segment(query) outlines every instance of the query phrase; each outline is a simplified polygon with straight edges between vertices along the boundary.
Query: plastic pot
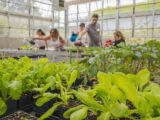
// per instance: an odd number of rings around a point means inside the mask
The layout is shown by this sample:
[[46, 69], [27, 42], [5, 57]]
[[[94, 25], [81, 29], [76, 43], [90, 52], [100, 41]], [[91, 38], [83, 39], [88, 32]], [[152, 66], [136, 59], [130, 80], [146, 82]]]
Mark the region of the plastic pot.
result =
[[33, 108], [33, 98], [32, 93], [27, 93], [27, 95], [21, 97], [19, 101], [18, 102], [18, 109], [22, 110], [26, 112], [31, 112]]
[[1, 118], [8, 115], [13, 113], [17, 111], [18, 109], [17, 101], [13, 100], [9, 100], [6, 102], [7, 108], [7, 110], [5, 114], [1, 116], [0, 117]]

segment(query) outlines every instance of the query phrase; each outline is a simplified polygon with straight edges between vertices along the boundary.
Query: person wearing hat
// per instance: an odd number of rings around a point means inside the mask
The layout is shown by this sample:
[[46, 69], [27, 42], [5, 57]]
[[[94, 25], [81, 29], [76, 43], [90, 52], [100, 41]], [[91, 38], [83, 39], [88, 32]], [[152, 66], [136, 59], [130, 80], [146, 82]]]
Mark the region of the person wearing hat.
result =
[[[82, 35], [82, 34], [85, 30], [85, 23], [81, 23], [80, 26], [80, 30], [81, 31], [74, 33], [78, 35], [77, 40], [76, 38], [75, 45], [78, 46], [88, 46], [88, 35], [86, 33]], [[81, 37], [79, 40], [78, 38], [81, 36]]]
[[85, 30], [82, 31], [82, 32], [78, 37], [79, 40], [81, 40], [83, 35], [87, 33], [88, 33], [89, 41], [89, 47], [98, 47], [102, 46], [102, 43], [100, 33], [100, 24], [98, 22], [99, 17], [98, 14], [94, 14], [92, 17], [91, 23], [87, 26]]

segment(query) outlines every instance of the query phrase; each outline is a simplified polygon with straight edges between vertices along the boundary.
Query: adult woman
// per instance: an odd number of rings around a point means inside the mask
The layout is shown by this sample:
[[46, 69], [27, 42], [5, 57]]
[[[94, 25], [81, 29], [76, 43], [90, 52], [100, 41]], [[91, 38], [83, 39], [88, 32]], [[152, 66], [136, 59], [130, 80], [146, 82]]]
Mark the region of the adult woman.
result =
[[[47, 41], [42, 41], [41, 38], [42, 40], [45, 36], [45, 34], [42, 29], [38, 29], [36, 33], [37, 35], [38, 36], [30, 39], [25, 39], [36, 47], [40, 49], [45, 49], [47, 47], [48, 49], [48, 45]], [[35, 40], [36, 38], [36, 42], [31, 41], [34, 40]]]
[[114, 46], [118, 47], [118, 44], [123, 43], [125, 44], [125, 38], [121, 32], [119, 31], [115, 31], [114, 34], [114, 38], [115, 40], [113, 44]]
[[[81, 31], [74, 33], [78, 35], [78, 36], [75, 43], [76, 46], [88, 46], [88, 35], [87, 34], [83, 34], [83, 36], [82, 34], [85, 30], [85, 25], [86, 24], [82, 23], [80, 25], [80, 30]], [[81, 36], [82, 36], [81, 39], [78, 38]]]
[[[65, 41], [60, 35], [58, 31], [58, 30], [53, 28], [53, 29], [50, 30], [50, 35], [42, 38], [39, 40], [46, 40], [44, 41], [50, 40], [50, 43], [54, 50], [60, 49], [61, 48], [65, 45]], [[38, 38], [33, 39], [35, 40]]]

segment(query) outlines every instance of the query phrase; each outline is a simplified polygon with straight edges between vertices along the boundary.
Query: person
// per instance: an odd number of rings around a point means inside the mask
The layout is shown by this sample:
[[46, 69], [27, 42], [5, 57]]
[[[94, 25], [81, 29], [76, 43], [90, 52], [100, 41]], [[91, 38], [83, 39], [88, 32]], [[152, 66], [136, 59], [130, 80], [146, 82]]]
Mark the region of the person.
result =
[[100, 47], [100, 43], [102, 47], [102, 43], [100, 35], [100, 25], [101, 24], [97, 23], [99, 18], [98, 14], [94, 14], [92, 17], [92, 21], [91, 22], [82, 33], [82, 34], [79, 35], [78, 39], [81, 40], [83, 35], [87, 33], [89, 38], [89, 45], [88, 43], [89, 47]]
[[[81, 23], [80, 26], [80, 30], [81, 31], [74, 33], [78, 35], [77, 39], [76, 38], [75, 45], [78, 46], [88, 46], [88, 35], [86, 34], [84, 34], [83, 33], [85, 30], [85, 23]], [[80, 37], [82, 33], [83, 35], [82, 35], [81, 39], [78, 39], [79, 37], [79, 35]]]
[[[26, 39], [29, 43], [37, 47], [37, 48], [42, 49], [48, 48], [48, 44], [47, 41], [41, 41], [40, 39], [44, 38], [45, 36], [45, 34], [42, 29], [39, 29], [36, 31], [37, 37], [34, 37], [30, 39], [31, 38], [27, 39]], [[35, 42], [31, 40], [33, 40], [36, 39], [38, 40]]]
[[114, 34], [114, 38], [115, 40], [113, 44], [114, 46], [118, 47], [118, 43], [119, 44], [123, 42], [125, 45], [125, 38], [121, 32], [119, 31], [115, 31]]
[[[54, 28], [50, 30], [50, 35], [42, 38], [39, 40], [45, 40], [45, 41], [49, 40], [50, 43], [54, 50], [56, 50], [60, 49], [65, 45], [65, 41], [60, 35], [57, 29]], [[35, 41], [37, 38], [34, 38]]]

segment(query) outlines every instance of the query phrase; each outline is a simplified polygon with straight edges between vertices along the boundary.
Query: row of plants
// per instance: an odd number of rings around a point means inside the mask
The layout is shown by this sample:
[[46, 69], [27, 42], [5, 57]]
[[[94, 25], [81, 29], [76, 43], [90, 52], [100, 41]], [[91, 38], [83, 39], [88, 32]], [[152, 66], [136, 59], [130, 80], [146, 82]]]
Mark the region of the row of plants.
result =
[[6, 103], [8, 100], [19, 100], [23, 94], [30, 92], [34, 92], [35, 90], [35, 88], [43, 88], [44, 86], [44, 90], [48, 85], [48, 88], [54, 89], [54, 85], [56, 81], [55, 77], [58, 73], [61, 79], [65, 81], [66, 80], [67, 81], [71, 74], [72, 70], [72, 65], [71, 65], [67, 63], [49, 63], [49, 60], [46, 58], [42, 58], [35, 61], [27, 57], [23, 57], [18, 60], [12, 58], [4, 59], [0, 60], [0, 115], [2, 115], [6, 112], [7, 108]]
[[85, 90], [81, 88], [77, 91], [75, 90], [71, 90], [76, 97], [82, 104], [73, 108], [70, 109], [63, 114], [64, 118], [70, 118], [70, 120], [82, 120], [86, 118], [88, 113], [92, 113], [97, 116], [97, 120], [109, 120], [113, 119], [118, 120], [121, 118], [126, 119], [124, 118], [128, 118], [132, 120], [138, 119], [145, 120], [159, 120], [160, 118], [160, 95], [159, 93], [160, 87], [159, 85], [155, 83], [149, 82], [150, 78], [150, 74], [148, 70], [146, 69], [145, 69], [141, 71], [136, 75], [132, 74], [126, 74], [119, 72], [114, 73], [114, 74], [109, 73], [107, 74], [102, 72], [98, 72], [98, 84], [92, 89]]
[[[71, 88], [70, 86], [75, 82], [77, 75], [77, 71], [75, 70], [73, 71], [69, 80], [66, 86], [57, 74], [56, 77], [57, 82], [54, 84], [58, 87], [60, 87], [60, 93], [55, 93], [46, 91], [46, 87], [40, 88], [36, 88], [39, 93], [36, 97], [37, 98], [36, 105], [41, 106], [47, 102], [55, 98], [60, 99], [52, 105], [50, 109], [39, 118], [39, 120], [43, 120], [47, 118], [53, 114], [56, 110], [62, 107], [68, 108], [64, 111], [60, 113], [63, 114], [63, 118], [73, 120], [82, 120], [88, 118], [86, 117], [91, 117], [96, 116], [93, 120], [95, 119], [100, 120], [119, 120], [119, 119], [123, 120], [127, 119], [132, 120], [140, 119], [141, 120], [160, 120], [160, 93], [159, 95], [160, 86], [154, 82], [150, 82], [150, 73], [146, 68], [135, 75], [133, 74], [125, 74], [121, 72], [110, 73], [98, 72], [97, 79], [98, 77], [98, 84], [95, 85], [93, 89], [89, 88], [86, 89], [82, 86], [77, 90]], [[71, 106], [70, 108], [70, 103], [72, 99], [76, 101], [80, 101], [75, 107]]]
[[[151, 79], [157, 82], [160, 82], [159, 80], [160, 78], [160, 65], [159, 67], [160, 61], [160, 42], [156, 41], [157, 40], [153, 40], [149, 42], [141, 45], [139, 44], [132, 45], [128, 45], [124, 46], [122, 43], [118, 48], [113, 47], [115, 46], [106, 47], [108, 48], [103, 48], [96, 50], [96, 48], [91, 48], [93, 50], [90, 50], [90, 48], [80, 48], [82, 51], [83, 49], [83, 54], [86, 54], [90, 57], [86, 57], [83, 59], [75, 62], [75, 66], [77, 63], [77, 69], [80, 69], [80, 76], [83, 77], [84, 77], [86, 74], [89, 79], [96, 78], [97, 73], [98, 71], [109, 72], [113, 73], [119, 71], [117, 72], [122, 72], [127, 74], [130, 73], [136, 74], [137, 73], [141, 70], [144, 69], [148, 69], [151, 73]], [[74, 49], [72, 48], [71, 48], [72, 50]]]
[[[70, 63], [65, 62], [53, 63], [49, 63], [49, 59], [43, 58], [34, 61], [28, 57], [20, 58], [18, 61], [12, 58], [4, 59], [0, 60], [0, 115], [2, 115], [6, 112], [7, 108], [6, 102], [9, 100], [19, 100], [24, 94], [29, 92], [34, 93], [34, 99], [36, 99], [36, 105], [39, 107], [52, 100], [56, 99], [50, 109], [39, 118], [41, 120], [48, 118], [60, 108], [67, 108], [59, 113], [63, 114], [62, 118], [78, 120], [87, 119], [93, 117], [96, 119], [101, 120], [127, 119], [158, 120], [160, 115], [159, 92], [160, 86], [154, 82], [149, 81], [151, 75], [151, 80], [155, 79], [160, 74], [158, 74], [160, 59], [159, 61], [160, 53], [160, 42], [152, 41], [143, 45], [125, 46], [121, 45], [117, 48], [112, 47], [112, 46], [105, 49], [101, 48], [98, 49], [94, 48], [86, 48], [85, 52], [93, 57], [87, 57], [81, 60], [70, 60]], [[83, 81], [83, 85], [87, 85], [88, 81], [95, 80], [95, 85], [90, 87], [81, 85], [80, 87], [74, 87], [77, 80]], [[58, 93], [54, 91], [58, 89]]]

